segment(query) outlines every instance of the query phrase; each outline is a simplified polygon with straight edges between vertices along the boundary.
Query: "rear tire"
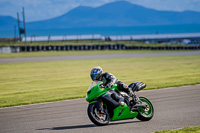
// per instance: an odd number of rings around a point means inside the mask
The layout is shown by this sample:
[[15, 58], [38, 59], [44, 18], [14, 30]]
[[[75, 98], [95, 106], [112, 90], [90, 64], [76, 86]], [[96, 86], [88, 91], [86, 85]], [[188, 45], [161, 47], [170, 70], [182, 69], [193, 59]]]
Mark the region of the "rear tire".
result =
[[152, 120], [152, 118], [154, 114], [154, 109], [152, 104], [147, 98], [143, 97], [139, 97], [139, 99], [143, 102], [147, 104], [147, 108], [138, 107], [138, 114], [136, 118], [142, 121], [149, 121], [151, 118]]
[[102, 116], [99, 116], [98, 112], [97, 114], [97, 109], [95, 104], [89, 104], [87, 112], [90, 119], [95, 125], [99, 126], [103, 126], [108, 124], [110, 119], [110, 117], [108, 113], [107, 109], [104, 109], [105, 114], [104, 112], [104, 114], [99, 114], [104, 116], [100, 117]]

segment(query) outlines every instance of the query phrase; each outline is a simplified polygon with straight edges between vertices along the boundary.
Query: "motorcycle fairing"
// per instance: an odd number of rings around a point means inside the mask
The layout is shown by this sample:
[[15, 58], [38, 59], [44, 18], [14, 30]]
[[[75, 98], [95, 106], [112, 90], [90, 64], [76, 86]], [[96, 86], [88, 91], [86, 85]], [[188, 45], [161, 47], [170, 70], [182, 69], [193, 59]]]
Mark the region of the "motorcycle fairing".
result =
[[128, 106], [127, 105], [126, 103], [122, 108], [122, 106], [118, 106], [118, 107], [114, 109], [114, 113], [112, 119], [111, 117], [111, 121], [113, 121], [125, 119], [130, 119], [136, 117], [138, 114], [138, 112], [130, 112], [130, 110]]

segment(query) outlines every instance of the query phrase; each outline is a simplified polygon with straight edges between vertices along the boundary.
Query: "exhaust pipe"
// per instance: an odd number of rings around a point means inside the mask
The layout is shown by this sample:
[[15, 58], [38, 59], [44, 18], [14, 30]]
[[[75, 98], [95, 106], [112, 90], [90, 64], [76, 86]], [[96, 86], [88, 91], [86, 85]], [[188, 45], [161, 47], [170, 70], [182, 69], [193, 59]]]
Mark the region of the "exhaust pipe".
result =
[[134, 108], [141, 107], [146, 108], [148, 106], [145, 104], [137, 104], [132, 107]]
[[131, 109], [131, 111], [138, 111], [138, 107], [146, 108], [147, 106], [148, 105], [141, 103], [143, 104], [138, 104], [134, 105]]

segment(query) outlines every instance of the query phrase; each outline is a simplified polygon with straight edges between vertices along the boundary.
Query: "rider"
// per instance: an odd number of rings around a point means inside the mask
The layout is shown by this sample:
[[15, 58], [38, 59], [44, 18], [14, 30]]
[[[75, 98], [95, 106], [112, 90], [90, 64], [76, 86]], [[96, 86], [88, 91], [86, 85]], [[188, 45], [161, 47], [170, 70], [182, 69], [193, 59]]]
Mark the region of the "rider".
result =
[[122, 91], [127, 93], [130, 97], [134, 97], [135, 95], [132, 90], [131, 88], [130, 88], [124, 83], [118, 79], [112, 74], [107, 72], [103, 73], [103, 71], [101, 67], [100, 66], [96, 66], [98, 67], [95, 67], [91, 70], [90, 75], [92, 80], [102, 81], [104, 86], [107, 88], [111, 88], [114, 84], [118, 84], [118, 89]]

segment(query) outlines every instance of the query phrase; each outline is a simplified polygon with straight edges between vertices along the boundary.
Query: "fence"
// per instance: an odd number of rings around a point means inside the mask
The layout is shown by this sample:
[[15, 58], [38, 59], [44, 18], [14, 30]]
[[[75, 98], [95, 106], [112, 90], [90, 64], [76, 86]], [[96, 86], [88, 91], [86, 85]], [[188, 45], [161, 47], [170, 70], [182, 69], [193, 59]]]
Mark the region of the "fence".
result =
[[0, 53], [8, 53], [21, 52], [25, 52], [42, 51], [71, 51], [88, 50], [198, 50], [200, 49], [200, 45], [198, 46], [161, 46], [157, 47], [149, 46], [126, 46], [123, 44], [112, 44], [108, 45], [69, 45], [57, 46], [53, 45], [45, 46], [16, 46], [4, 47], [0, 47]]

